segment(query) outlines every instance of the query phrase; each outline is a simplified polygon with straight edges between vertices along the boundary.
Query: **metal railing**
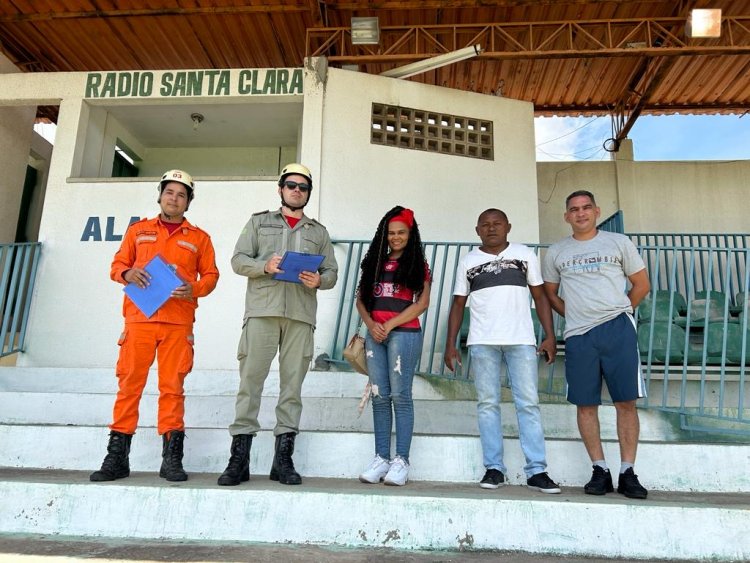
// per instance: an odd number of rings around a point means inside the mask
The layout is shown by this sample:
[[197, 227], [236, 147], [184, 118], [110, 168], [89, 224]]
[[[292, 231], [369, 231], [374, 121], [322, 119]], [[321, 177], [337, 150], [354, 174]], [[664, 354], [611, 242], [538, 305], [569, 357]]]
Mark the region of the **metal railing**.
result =
[[[682, 427], [697, 430], [709, 430], [721, 433], [750, 434], [750, 386], [746, 389], [745, 380], [750, 370], [750, 249], [669, 247], [645, 246], [639, 249], [646, 263], [653, 289], [636, 313], [643, 374], [650, 395], [639, 403], [643, 407], [678, 413], [683, 417]], [[426, 242], [425, 253], [433, 278], [430, 306], [421, 319], [424, 335], [424, 346], [416, 371], [422, 375], [466, 381], [471, 381], [468, 357], [464, 362], [464, 368], [456, 373], [449, 372], [442, 361], [449, 311], [458, 263], [463, 256], [479, 243], [454, 243]], [[359, 317], [355, 307], [355, 295], [360, 263], [370, 242], [359, 240], [335, 240], [337, 252], [344, 252], [344, 260], [339, 259], [341, 292], [330, 359], [332, 363], [346, 367], [341, 352], [358, 325]], [[558, 359], [551, 367], [540, 363], [540, 392], [550, 398], [565, 395], [563, 349], [564, 319], [554, 315], [555, 330], [558, 341]], [[529, 245], [542, 259], [547, 245]], [[541, 327], [536, 324], [537, 338], [541, 340]]]
[[29, 311], [38, 262], [41, 251], [41, 243], [0, 244], [0, 357], [23, 351]]
[[624, 216], [622, 211], [619, 210], [613, 214], [602, 221], [597, 227], [601, 230], [617, 233], [624, 234]]
[[750, 267], [750, 248], [700, 248], [643, 246], [640, 251], [646, 262], [652, 284], [652, 291], [638, 309], [639, 333], [644, 378], [651, 395], [642, 401], [642, 406], [679, 413], [683, 418], [682, 427], [697, 430], [717, 430], [708, 421], [736, 423], [735, 427], [723, 425], [722, 433], [750, 434], [750, 387], [746, 388], [745, 380], [750, 370]]

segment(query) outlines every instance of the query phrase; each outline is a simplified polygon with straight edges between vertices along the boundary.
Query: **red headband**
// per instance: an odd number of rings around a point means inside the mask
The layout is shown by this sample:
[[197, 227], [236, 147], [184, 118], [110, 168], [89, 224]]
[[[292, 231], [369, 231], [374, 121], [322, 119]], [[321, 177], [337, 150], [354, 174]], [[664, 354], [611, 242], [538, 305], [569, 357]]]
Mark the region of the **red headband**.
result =
[[405, 208], [397, 215], [393, 217], [389, 221], [389, 223], [396, 221], [401, 222], [407, 225], [411, 229], [414, 223], [414, 214], [412, 210]]

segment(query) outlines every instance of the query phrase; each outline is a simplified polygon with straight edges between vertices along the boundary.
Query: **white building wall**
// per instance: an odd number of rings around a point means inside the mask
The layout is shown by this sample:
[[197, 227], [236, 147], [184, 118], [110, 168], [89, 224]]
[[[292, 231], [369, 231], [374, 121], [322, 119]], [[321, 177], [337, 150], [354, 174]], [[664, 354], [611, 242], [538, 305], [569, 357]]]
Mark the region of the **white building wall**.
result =
[[570, 234], [570, 227], [563, 220], [566, 196], [574, 191], [585, 188], [595, 194], [603, 219], [622, 209], [626, 232], [680, 233], [750, 233], [750, 210], [750, 161], [637, 162], [626, 157], [633, 152], [627, 150], [613, 161], [593, 163], [585, 162], [542, 162], [537, 164], [540, 231], [540, 241], [552, 242]]
[[[371, 238], [382, 215], [396, 204], [413, 208], [424, 240], [455, 241], [472, 241], [477, 239], [474, 229], [477, 215], [490, 206], [505, 210], [514, 228], [510, 238], [515, 241], [534, 242], [538, 240], [539, 229], [536, 199], [536, 171], [534, 149], [533, 106], [529, 103], [329, 68], [325, 96], [322, 146], [324, 167], [322, 177], [321, 215], [335, 236], [341, 238]], [[494, 161], [370, 144], [371, 113], [373, 102], [493, 121], [494, 127]]]
[[138, 164], [140, 176], [161, 176], [165, 170], [175, 168], [187, 170], [200, 170], [203, 176], [275, 176], [278, 172], [279, 166], [296, 160], [296, 147], [233, 147], [211, 148], [149, 148], [139, 155], [143, 160]]

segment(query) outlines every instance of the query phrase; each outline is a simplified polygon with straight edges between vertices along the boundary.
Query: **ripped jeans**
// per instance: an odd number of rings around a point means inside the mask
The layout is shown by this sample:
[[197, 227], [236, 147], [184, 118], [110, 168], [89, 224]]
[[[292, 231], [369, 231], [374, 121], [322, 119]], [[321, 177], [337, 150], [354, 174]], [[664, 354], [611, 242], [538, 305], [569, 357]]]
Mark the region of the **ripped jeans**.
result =
[[414, 371], [421, 353], [422, 343], [422, 331], [391, 331], [383, 343], [378, 343], [367, 333], [365, 344], [369, 376], [372, 387], [372, 403], [376, 454], [386, 460], [391, 459], [390, 450], [392, 420], [395, 413], [396, 447], [396, 454], [408, 462], [414, 423], [412, 388]]

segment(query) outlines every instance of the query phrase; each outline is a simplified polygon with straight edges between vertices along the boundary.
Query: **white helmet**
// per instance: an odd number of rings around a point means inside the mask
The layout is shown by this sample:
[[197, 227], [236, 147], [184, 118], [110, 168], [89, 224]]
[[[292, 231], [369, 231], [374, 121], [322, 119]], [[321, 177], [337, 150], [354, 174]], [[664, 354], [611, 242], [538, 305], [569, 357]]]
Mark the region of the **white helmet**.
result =
[[165, 185], [170, 182], [176, 182], [185, 185], [188, 197], [188, 202], [192, 201], [194, 197], [194, 183], [191, 175], [183, 170], [173, 169], [164, 173], [158, 186], [158, 189], [160, 197]]
[[279, 187], [281, 187], [286, 177], [293, 174], [303, 175], [308, 181], [312, 190], [313, 182], [311, 173], [309, 169], [305, 166], [301, 164], [297, 163], [290, 163], [285, 166], [281, 171], [278, 183]]
[[159, 192], [163, 189], [164, 184], [171, 182], [177, 182], [183, 184], [188, 190], [191, 195], [195, 187], [191, 175], [184, 171], [176, 169], [172, 169], [164, 173], [159, 184]]

